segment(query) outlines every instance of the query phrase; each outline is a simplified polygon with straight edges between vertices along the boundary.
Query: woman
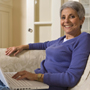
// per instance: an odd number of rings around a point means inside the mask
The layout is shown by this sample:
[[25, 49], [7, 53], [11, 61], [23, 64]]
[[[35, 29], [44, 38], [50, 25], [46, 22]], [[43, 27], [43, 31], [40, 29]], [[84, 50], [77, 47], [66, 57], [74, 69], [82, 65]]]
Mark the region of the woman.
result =
[[7, 48], [6, 53], [6, 55], [9, 55], [15, 52], [14, 55], [18, 54], [20, 52], [25, 49], [34, 50], [34, 49], [39, 50], [46, 50], [46, 59], [41, 62], [41, 68], [39, 68], [35, 70], [35, 73], [36, 74], [25, 71], [23, 71], [19, 72], [13, 76], [14, 79], [18, 79], [18, 80], [26, 78], [31, 80], [35, 80], [43, 82], [49, 85], [49, 90], [66, 90], [69, 88], [67, 87], [72, 87], [76, 85], [79, 81], [84, 71], [87, 61], [90, 51], [90, 34], [89, 34], [85, 32], [81, 33], [81, 28], [85, 18], [85, 11], [81, 3], [74, 1], [69, 1], [62, 5], [62, 6], [60, 10], [60, 20], [62, 29], [65, 31], [65, 36], [58, 38], [57, 40], [49, 41], [42, 43], [31, 43], [27, 45], [22, 45], [20, 46]]

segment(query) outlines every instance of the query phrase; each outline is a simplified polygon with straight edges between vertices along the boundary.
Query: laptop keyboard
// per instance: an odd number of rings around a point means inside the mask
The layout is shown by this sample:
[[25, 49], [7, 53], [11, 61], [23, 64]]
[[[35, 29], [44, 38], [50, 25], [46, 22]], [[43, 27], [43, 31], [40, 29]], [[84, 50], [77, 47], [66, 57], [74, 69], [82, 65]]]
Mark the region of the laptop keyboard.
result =
[[32, 86], [32, 84], [30, 84], [29, 80], [17, 80], [12, 78], [12, 76], [15, 74], [9, 73], [4, 73], [5, 77], [6, 77], [7, 81], [11, 87], [17, 88], [18, 89], [16, 90], [20, 90], [18, 88], [20, 88], [18, 87], [22, 88], [23, 88], [23, 89], [20, 89], [21, 90], [25, 90], [24, 89], [25, 88], [28, 88], [29, 90], [29, 86]]
[[49, 86], [41, 82], [35, 81], [25, 80], [27, 79], [19, 80], [13, 79], [12, 76], [16, 73], [6, 73], [8, 72], [4, 73], [4, 75], [10, 87], [10, 90], [27, 90], [40, 89], [48, 89], [49, 87]]

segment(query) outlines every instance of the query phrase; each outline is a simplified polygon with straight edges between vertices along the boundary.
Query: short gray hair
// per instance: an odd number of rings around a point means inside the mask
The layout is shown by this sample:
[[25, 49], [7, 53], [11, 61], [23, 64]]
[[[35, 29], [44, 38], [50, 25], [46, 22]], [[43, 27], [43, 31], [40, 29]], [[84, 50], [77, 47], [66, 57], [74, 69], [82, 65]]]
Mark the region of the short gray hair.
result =
[[60, 17], [61, 15], [61, 13], [63, 9], [67, 8], [71, 8], [77, 11], [77, 13], [80, 19], [82, 19], [85, 15], [85, 10], [83, 6], [80, 2], [74, 1], [69, 1], [65, 3], [61, 6], [60, 13]]

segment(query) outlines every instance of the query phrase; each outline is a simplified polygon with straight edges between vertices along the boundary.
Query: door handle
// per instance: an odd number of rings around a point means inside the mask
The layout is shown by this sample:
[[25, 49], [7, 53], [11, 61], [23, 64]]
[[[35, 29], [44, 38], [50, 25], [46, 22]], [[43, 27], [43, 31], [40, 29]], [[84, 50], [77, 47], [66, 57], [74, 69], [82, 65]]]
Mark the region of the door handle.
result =
[[32, 33], [34, 31], [30, 28], [29, 27], [28, 32]]

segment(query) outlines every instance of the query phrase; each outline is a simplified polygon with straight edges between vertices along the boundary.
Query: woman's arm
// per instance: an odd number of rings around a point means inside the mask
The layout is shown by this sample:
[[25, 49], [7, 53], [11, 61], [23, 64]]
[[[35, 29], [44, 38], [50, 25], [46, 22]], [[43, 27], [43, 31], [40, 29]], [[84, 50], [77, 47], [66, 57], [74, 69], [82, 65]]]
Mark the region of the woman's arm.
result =
[[44, 50], [48, 47], [56, 43], [62, 39], [60, 38], [59, 38], [56, 40], [49, 41], [42, 43], [30, 43], [29, 45], [29, 49], [32, 50]]
[[[58, 41], [60, 39], [56, 39], [58, 40], [49, 41], [42, 43], [31, 43], [27, 45], [23, 45], [11, 47], [7, 48], [6, 53], [5, 51], [6, 55], [11, 55], [13, 52], [14, 54], [14, 56], [23, 51], [24, 50], [44, 50], [51, 45]], [[16, 53], [14, 53], [14, 52], [15, 52]]]

